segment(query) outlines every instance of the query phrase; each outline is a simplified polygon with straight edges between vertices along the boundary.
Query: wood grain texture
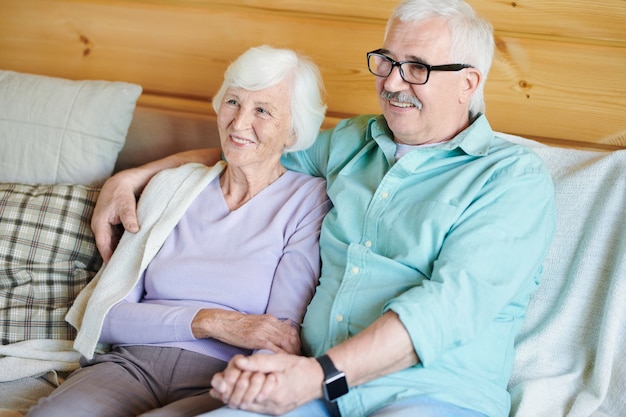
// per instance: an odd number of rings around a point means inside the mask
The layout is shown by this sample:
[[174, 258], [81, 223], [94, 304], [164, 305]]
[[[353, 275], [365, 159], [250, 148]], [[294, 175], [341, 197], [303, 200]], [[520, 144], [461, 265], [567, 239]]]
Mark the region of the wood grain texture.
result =
[[[373, 80], [366, 67], [365, 52], [380, 46], [387, 17], [397, 0], [269, 0], [265, 1], [187, 0], [2, 0], [0, 16], [0, 68], [68, 78], [121, 80], [140, 84], [145, 90], [138, 104], [143, 107], [201, 116], [212, 114], [210, 99], [221, 83], [223, 73], [229, 62], [250, 46], [266, 43], [298, 50], [312, 57], [320, 66], [327, 88], [329, 109], [326, 127], [341, 118], [361, 113], [379, 112]], [[497, 40], [497, 52], [486, 88], [487, 114], [495, 129], [552, 142], [575, 146], [599, 146], [609, 148], [626, 148], [626, 13], [626, 0], [556, 0], [552, 1], [532, 0], [506, 1], [468, 0], [476, 9], [493, 23]]]
[[533, 136], [551, 137], [583, 142], [597, 142], [609, 145], [625, 146], [623, 139], [626, 132], [626, 84], [623, 74], [626, 67], [626, 53], [612, 57], [616, 49], [608, 46], [589, 46], [574, 43], [501, 37], [498, 41], [498, 51], [486, 90], [488, 108], [487, 112], [494, 125], [505, 126], [510, 132]]
[[497, 32], [512, 34], [519, 37], [530, 37], [571, 38], [587, 44], [617, 44], [623, 47], [626, 40], [625, 26], [626, 22], [626, 1], [622, 0], [521, 0], [514, 1], [488, 0], [466, 0], [483, 16], [491, 22]]

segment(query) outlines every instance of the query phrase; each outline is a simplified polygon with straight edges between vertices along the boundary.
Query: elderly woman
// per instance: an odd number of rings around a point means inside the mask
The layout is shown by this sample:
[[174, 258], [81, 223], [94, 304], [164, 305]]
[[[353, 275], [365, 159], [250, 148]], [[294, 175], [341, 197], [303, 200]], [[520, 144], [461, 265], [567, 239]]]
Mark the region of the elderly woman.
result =
[[[225, 162], [210, 168], [194, 163], [158, 174], [147, 186], [139, 203], [141, 230], [136, 234], [125, 234], [109, 262], [81, 294], [67, 317], [79, 330], [75, 346], [85, 357], [81, 368], [48, 397], [30, 410], [29, 416], [192, 416], [223, 405], [209, 396], [211, 375], [224, 369], [232, 355], [257, 351], [300, 353], [298, 325], [317, 285], [320, 268], [318, 244], [321, 223], [330, 206], [324, 180], [285, 170], [279, 161], [282, 153], [307, 148], [315, 139], [325, 114], [321, 80], [316, 65], [292, 51], [265, 46], [249, 49], [228, 67], [223, 85], [213, 100]], [[113, 346], [112, 350], [94, 356], [97, 342]]]

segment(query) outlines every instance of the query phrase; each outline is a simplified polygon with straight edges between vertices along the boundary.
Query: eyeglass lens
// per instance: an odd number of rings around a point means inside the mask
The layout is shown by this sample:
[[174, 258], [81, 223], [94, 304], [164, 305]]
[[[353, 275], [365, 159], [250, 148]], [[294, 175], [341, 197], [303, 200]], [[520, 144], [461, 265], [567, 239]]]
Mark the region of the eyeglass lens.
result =
[[[400, 64], [400, 72], [403, 79], [409, 83], [422, 84], [426, 82], [428, 78], [428, 70], [427, 66], [418, 63], [410, 62], [407, 62]], [[389, 76], [393, 69], [394, 64], [389, 58], [383, 55], [374, 53], [369, 55], [368, 65], [371, 72], [375, 75], [383, 77]]]

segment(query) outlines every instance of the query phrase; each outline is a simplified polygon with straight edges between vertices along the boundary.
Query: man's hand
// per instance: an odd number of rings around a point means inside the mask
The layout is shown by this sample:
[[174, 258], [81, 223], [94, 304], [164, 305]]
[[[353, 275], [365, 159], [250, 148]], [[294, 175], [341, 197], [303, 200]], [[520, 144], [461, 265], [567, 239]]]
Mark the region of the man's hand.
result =
[[[322, 384], [324, 377], [321, 365], [313, 358], [283, 354], [257, 354], [247, 357], [235, 356], [224, 371], [215, 375], [211, 382], [213, 388], [211, 394], [233, 408], [241, 408], [251, 411], [269, 414], [279, 414], [287, 412], [309, 401], [322, 397]], [[419, 358], [413, 348], [410, 336], [395, 312], [389, 310], [364, 330], [340, 344], [333, 347], [326, 352], [332, 359], [336, 367], [345, 372], [349, 386], [359, 385], [419, 363]]]
[[135, 234], [139, 229], [136, 211], [136, 200], [135, 189], [133, 185], [134, 170], [127, 170], [110, 177], [103, 185], [92, 216], [91, 227], [95, 237], [97, 247], [105, 263], [109, 261], [119, 241], [124, 230]]
[[189, 162], [197, 162], [212, 166], [221, 159], [221, 150], [216, 148], [193, 150], [174, 154], [159, 160], [134, 168], [121, 171], [107, 180], [101, 190], [92, 218], [91, 227], [95, 235], [97, 247], [104, 261], [108, 263], [120, 239], [122, 232], [126, 230], [135, 234], [139, 229], [136, 211], [136, 202], [143, 189], [151, 178], [157, 173], [164, 169], [176, 167]]
[[214, 397], [219, 399], [232, 408], [239, 408], [255, 412], [276, 415], [285, 413], [322, 396], [323, 371], [317, 361], [313, 358], [284, 354], [257, 354], [247, 357], [237, 355], [232, 359], [224, 371], [215, 375], [211, 382], [213, 388], [211, 392]]
[[235, 346], [251, 349], [260, 349], [293, 354], [300, 354], [300, 345], [299, 328], [288, 321], [280, 320], [269, 314], [258, 315], [254, 314], [245, 314], [237, 312], [218, 309], [202, 309], [196, 315], [190, 325], [195, 338], [213, 338]]

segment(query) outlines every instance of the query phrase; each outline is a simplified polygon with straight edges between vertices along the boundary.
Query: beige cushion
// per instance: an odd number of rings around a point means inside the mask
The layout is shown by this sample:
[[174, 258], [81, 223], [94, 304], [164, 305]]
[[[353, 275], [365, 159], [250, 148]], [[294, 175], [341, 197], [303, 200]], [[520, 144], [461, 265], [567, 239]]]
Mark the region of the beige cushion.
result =
[[141, 86], [120, 82], [96, 81], [76, 81], [0, 70], [0, 182], [29, 183], [59, 183], [100, 185], [113, 171], [117, 157], [124, 144], [137, 99], [141, 93]]

